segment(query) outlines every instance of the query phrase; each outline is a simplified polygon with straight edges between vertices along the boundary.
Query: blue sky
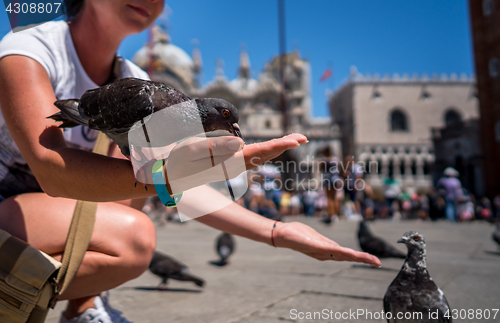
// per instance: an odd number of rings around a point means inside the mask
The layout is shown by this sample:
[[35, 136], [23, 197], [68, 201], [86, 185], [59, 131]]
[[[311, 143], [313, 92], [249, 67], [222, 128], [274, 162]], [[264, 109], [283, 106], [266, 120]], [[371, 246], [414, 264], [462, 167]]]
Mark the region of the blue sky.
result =
[[[403, 0], [384, 1], [362, 0], [341, 1], [335, 0], [286, 0], [287, 50], [299, 49], [302, 56], [310, 62], [312, 71], [311, 83], [314, 116], [328, 116], [325, 90], [337, 87], [348, 76], [350, 66], [355, 65], [360, 73], [398, 74], [469, 73], [474, 72], [467, 1]], [[171, 10], [166, 23], [172, 42], [190, 54], [193, 48], [192, 39], [198, 39], [203, 61], [203, 84], [209, 82], [215, 74], [216, 60], [220, 58], [225, 61], [225, 74], [230, 80], [236, 77], [241, 43], [245, 43], [251, 62], [253, 77], [257, 77], [266, 62], [279, 52], [278, 42], [277, 1], [269, 0], [171, 0], [166, 3]], [[126, 39], [119, 50], [122, 55], [129, 59], [146, 41], [148, 35], [144, 32]], [[3, 9], [0, 14], [0, 37], [10, 30], [7, 17]], [[334, 75], [330, 80], [320, 83], [319, 78], [328, 66], [333, 67]]]

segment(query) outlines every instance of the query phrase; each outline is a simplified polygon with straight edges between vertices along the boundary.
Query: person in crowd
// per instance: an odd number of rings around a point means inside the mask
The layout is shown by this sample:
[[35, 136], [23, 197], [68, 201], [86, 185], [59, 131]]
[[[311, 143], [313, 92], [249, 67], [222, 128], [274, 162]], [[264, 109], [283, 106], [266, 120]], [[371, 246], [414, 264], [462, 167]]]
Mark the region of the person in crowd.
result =
[[370, 185], [364, 183], [363, 187], [358, 187], [355, 198], [357, 203], [358, 203], [361, 214], [365, 220], [374, 220], [374, 209], [375, 205], [373, 199], [373, 191]]
[[293, 191], [291, 192], [290, 201], [290, 214], [293, 215], [299, 215], [301, 212], [301, 204], [302, 206], [301, 194], [295, 191]]
[[458, 179], [459, 173], [453, 167], [449, 167], [444, 170], [444, 177], [440, 178], [436, 186], [437, 190], [442, 189], [446, 192], [445, 193], [446, 211], [445, 209], [446, 218], [450, 221], [457, 221], [457, 209], [456, 211], [457, 200], [463, 196], [462, 187], [460, 180]]
[[315, 212], [315, 203], [316, 201], [319, 197], [319, 193], [316, 191], [310, 188], [309, 188], [302, 193], [302, 200], [304, 212], [306, 216], [314, 216]]
[[339, 159], [334, 156], [328, 156], [324, 161], [325, 169], [323, 173], [323, 188], [326, 194], [327, 204], [327, 211], [329, 217], [338, 216], [340, 209], [341, 204], [337, 198], [337, 192], [342, 189], [343, 185], [343, 180], [341, 176]]
[[399, 183], [394, 177], [392, 174], [388, 177], [387, 177], [383, 180], [384, 188], [384, 196], [386, 203], [386, 204], [389, 209], [389, 216], [392, 216], [395, 208], [395, 204], [402, 191], [401, 187]]
[[500, 220], [500, 194], [498, 194], [494, 197], [493, 202], [493, 207], [495, 215], [495, 220]]

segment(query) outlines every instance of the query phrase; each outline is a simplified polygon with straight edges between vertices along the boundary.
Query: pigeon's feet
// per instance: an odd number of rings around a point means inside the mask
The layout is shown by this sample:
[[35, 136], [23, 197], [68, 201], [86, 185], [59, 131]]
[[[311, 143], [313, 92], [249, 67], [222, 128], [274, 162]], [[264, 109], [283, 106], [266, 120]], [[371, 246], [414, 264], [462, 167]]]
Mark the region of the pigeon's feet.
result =
[[167, 284], [161, 283], [157, 286], [157, 290], [162, 291], [166, 291], [167, 289]]

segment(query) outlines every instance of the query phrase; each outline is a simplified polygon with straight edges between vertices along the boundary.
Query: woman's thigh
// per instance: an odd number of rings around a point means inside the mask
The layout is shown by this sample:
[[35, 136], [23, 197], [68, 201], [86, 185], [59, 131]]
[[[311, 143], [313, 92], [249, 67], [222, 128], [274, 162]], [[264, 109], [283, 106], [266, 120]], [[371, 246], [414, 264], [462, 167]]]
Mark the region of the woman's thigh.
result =
[[[51, 255], [59, 255], [63, 252], [76, 202], [75, 200], [51, 197], [43, 193], [27, 193], [11, 197], [0, 203], [0, 228], [25, 241], [34, 247]], [[134, 251], [139, 253], [145, 249], [154, 249], [155, 243], [155, 232], [153, 224], [145, 214], [137, 210], [119, 203], [108, 202], [98, 204], [94, 229], [88, 250], [94, 251], [113, 256], [120, 256], [126, 251]]]

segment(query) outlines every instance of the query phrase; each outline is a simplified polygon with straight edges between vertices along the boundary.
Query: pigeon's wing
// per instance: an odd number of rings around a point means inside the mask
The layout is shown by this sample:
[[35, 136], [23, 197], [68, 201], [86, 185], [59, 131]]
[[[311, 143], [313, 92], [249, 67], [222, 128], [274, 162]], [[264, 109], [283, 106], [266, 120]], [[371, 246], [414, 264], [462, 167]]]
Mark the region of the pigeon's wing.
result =
[[380, 257], [388, 257], [405, 259], [406, 258], [406, 254], [397, 249], [393, 246], [384, 241], [384, 248], [383, 255]]
[[82, 97], [80, 103], [81, 108], [84, 114], [90, 118], [89, 125], [90, 128], [100, 130], [104, 132], [118, 133], [127, 132], [134, 123], [147, 117], [157, 111], [177, 103], [189, 100], [191, 99], [182, 93], [162, 83], [142, 80], [133, 78], [125, 78], [99, 88], [87, 91]]
[[[392, 315], [392, 306], [391, 302], [392, 298], [390, 287], [387, 290], [383, 300], [384, 312], [387, 313], [391, 313]], [[391, 319], [390, 321], [388, 317], [386, 322], [391, 323]], [[386, 316], [387, 318], [387, 315]]]
[[452, 320], [450, 308], [448, 303], [441, 289], [438, 288], [438, 291], [440, 294], [439, 300], [437, 306], [439, 313], [438, 315], [439, 321], [437, 322], [442, 323], [452, 323]]
[[171, 275], [168, 277], [170, 278], [181, 281], [191, 281], [198, 285], [199, 286], [203, 286], [204, 284], [204, 280], [192, 274], [187, 268], [183, 268], [182, 270]]
[[151, 272], [161, 277], [170, 276], [174, 274], [179, 272], [186, 267], [185, 265], [173, 258], [164, 254], [157, 252], [156, 251], [149, 267]]
[[365, 252], [369, 253], [378, 257], [381, 257], [384, 253], [385, 249], [385, 245], [384, 241], [376, 237], [371, 236], [369, 237], [365, 237], [360, 239], [360, 243], [361, 249]]
[[451, 317], [444, 317], [446, 314], [450, 316], [449, 307], [448, 303], [441, 289], [439, 289], [429, 276], [429, 280], [422, 282], [418, 282], [419, 288], [415, 288], [411, 290], [412, 306], [412, 310], [416, 312], [421, 312], [425, 315], [428, 315], [429, 311], [434, 314], [437, 309], [438, 313], [438, 318], [436, 323], [451, 323]]

